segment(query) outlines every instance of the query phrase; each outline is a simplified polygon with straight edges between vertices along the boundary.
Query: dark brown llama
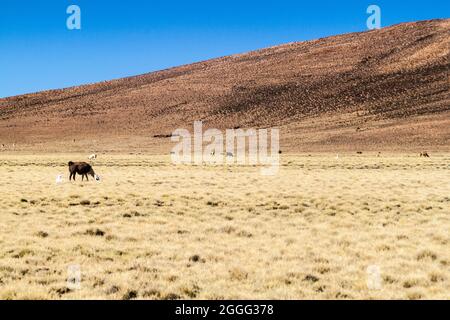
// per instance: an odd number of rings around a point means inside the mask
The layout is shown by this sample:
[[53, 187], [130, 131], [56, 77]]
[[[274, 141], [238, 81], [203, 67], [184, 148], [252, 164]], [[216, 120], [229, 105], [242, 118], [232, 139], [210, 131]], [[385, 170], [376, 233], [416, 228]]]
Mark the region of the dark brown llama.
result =
[[71, 161], [68, 163], [70, 175], [69, 177], [69, 181], [73, 178], [74, 182], [75, 180], [76, 174], [78, 174], [82, 176], [82, 181], [84, 180], [84, 176], [89, 182], [88, 175], [91, 175], [95, 180], [99, 180], [99, 179], [98, 175], [96, 175], [92, 167], [88, 163], [84, 162], [73, 162]]

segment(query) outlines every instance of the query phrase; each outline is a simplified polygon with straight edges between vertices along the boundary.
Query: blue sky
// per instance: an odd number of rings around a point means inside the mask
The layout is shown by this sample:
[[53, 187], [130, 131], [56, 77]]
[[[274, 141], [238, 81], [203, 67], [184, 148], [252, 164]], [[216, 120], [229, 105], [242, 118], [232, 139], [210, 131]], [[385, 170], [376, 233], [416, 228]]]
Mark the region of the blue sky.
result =
[[[235, 53], [239, 53], [287, 42], [308, 40], [331, 35], [366, 30], [367, 8], [370, 4], [377, 4], [382, 10], [382, 27], [402, 22], [450, 17], [450, 7], [445, 0], [409, 1], [366, 1], [362, 0], [348, 1], [243, 1], [229, 0], [221, 2], [215, 1], [162, 1], [142, 0], [114, 1], [92, 0], [61, 0], [47, 1], [1, 0], [0, 5], [0, 97], [89, 83], [139, 74]], [[71, 3], [81, 7], [81, 30], [68, 30], [66, 26], [67, 8]]]

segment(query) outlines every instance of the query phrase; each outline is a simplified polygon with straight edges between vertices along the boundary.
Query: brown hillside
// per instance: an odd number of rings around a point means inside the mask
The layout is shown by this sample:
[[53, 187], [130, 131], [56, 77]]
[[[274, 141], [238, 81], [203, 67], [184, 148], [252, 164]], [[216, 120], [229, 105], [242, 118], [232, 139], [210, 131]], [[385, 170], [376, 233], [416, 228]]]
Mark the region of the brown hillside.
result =
[[133, 77], [83, 86], [0, 99], [0, 145], [4, 144], [3, 150], [10, 150], [14, 144], [16, 150], [69, 151], [138, 151], [167, 152], [173, 145], [168, 138], [157, 138], [153, 136], [170, 134], [176, 128], [192, 128], [193, 120], [203, 120], [206, 127], [228, 128], [280, 126], [282, 149], [287, 151], [364, 150], [450, 150], [449, 48], [450, 44], [450, 19], [402, 24], [374, 31], [341, 35], [317, 40], [283, 45], [244, 54], [235, 55]]

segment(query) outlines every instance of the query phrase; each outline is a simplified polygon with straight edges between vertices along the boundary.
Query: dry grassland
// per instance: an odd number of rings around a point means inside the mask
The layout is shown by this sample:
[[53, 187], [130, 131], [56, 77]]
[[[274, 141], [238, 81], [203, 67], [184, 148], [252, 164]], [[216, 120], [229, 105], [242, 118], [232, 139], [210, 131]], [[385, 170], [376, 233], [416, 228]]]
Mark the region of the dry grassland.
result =
[[[0, 156], [0, 299], [130, 299], [170, 299], [185, 298], [206, 299], [265, 298], [288, 299], [381, 299], [388, 298], [413, 299], [450, 298], [450, 154], [432, 154], [428, 160], [413, 154], [394, 155], [354, 154], [341, 155], [337, 160], [334, 154], [284, 155], [279, 173], [274, 176], [262, 176], [256, 166], [174, 166], [168, 156], [124, 155], [100, 156], [93, 168], [102, 177], [102, 181], [68, 182], [67, 161], [85, 159], [87, 155], [49, 155], [31, 156], [10, 154]], [[67, 289], [68, 268], [77, 264], [81, 272], [81, 289]], [[380, 269], [381, 287], [369, 289], [367, 268], [373, 265]], [[55, 176], [64, 173], [65, 181], [57, 186]]]

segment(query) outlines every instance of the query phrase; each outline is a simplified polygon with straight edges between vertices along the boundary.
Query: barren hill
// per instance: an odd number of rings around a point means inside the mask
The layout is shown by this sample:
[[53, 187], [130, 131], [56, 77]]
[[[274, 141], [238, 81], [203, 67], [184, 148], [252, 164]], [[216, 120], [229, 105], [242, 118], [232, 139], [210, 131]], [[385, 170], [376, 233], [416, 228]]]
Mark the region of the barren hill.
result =
[[166, 152], [173, 145], [168, 138], [154, 136], [170, 134], [176, 128], [192, 129], [193, 120], [204, 120], [204, 126], [219, 128], [279, 126], [282, 149], [287, 151], [358, 150], [450, 150], [449, 50], [450, 46], [450, 19], [399, 24], [379, 30], [341, 35], [312, 41], [287, 44], [243, 54], [230, 56], [133, 77], [59, 90], [48, 91], [0, 99], [0, 145], [4, 144], [3, 150], [9, 150], [14, 143], [15, 150], [68, 151], [135, 151]]

